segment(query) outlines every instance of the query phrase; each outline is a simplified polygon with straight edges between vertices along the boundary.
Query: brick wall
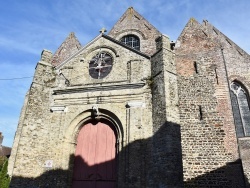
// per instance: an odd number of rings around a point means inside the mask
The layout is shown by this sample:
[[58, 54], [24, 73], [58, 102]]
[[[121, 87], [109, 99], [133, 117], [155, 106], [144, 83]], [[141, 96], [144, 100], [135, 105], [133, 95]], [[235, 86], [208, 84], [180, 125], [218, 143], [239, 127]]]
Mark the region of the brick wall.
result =
[[230, 164], [235, 162], [238, 158], [237, 144], [228, 85], [227, 70], [221, 48], [221, 43], [218, 37], [213, 36], [208, 28], [207, 23], [203, 26], [193, 19], [190, 20], [179, 37], [176, 46], [176, 62], [178, 78], [179, 104], [181, 124], [183, 161], [185, 187], [205, 187], [212, 186], [217, 187], [224, 186], [233, 187], [239, 184], [244, 186], [243, 177], [240, 182], [229, 173], [235, 174], [241, 169], [241, 165], [237, 163], [236, 168], [231, 168]]

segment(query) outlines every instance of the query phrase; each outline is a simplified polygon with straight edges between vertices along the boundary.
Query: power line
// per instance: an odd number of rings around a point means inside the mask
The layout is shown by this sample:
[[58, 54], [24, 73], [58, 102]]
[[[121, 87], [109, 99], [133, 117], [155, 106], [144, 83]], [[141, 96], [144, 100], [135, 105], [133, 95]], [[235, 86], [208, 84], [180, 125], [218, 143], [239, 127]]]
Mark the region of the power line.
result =
[[1, 79], [0, 77], [0, 81], [10, 80], [14, 80], [23, 79], [32, 78], [34, 76], [28, 76], [30, 77], [26, 77], [12, 78], [7, 78]]

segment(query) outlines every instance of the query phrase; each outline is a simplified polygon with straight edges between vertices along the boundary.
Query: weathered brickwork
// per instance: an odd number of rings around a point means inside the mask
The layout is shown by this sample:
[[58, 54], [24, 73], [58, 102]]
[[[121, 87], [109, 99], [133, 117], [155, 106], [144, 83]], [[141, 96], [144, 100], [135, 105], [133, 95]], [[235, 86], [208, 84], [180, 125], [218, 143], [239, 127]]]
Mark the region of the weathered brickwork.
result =
[[[250, 187], [250, 137], [236, 138], [235, 125], [230, 96], [230, 82], [237, 81], [243, 84], [248, 92], [250, 88], [250, 56], [219, 31], [206, 21], [201, 24], [191, 17], [175, 44], [171, 42], [168, 36], [162, 34], [131, 7], [124, 14], [107, 35], [102, 33], [85, 46], [82, 46], [72, 32], [54, 54], [47, 50], [42, 51], [41, 59], [37, 65], [33, 81], [25, 99], [18, 126], [9, 163], [9, 173], [12, 178], [10, 187], [72, 187], [74, 176], [74, 162], [77, 157], [75, 153], [78, 142], [77, 138], [83, 126], [90, 122], [94, 125], [104, 121], [109, 122], [116, 137], [115, 150], [116, 173], [115, 178], [109, 181], [114, 182], [115, 187], [123, 188], [146, 187], [169, 187], [173, 188], [192, 187], [202, 188], [209, 187]], [[126, 35], [137, 36], [140, 40], [140, 51], [126, 45], [119, 40]], [[96, 172], [96, 175], [90, 174], [84, 181], [98, 182], [106, 179]], [[95, 162], [91, 169], [107, 164], [111, 164], [109, 160], [100, 164]], [[99, 77], [108, 69], [110, 73], [103, 77]], [[105, 60], [112, 60], [112, 66], [106, 64]], [[95, 73], [98, 78], [92, 78]], [[93, 68], [90, 63], [95, 63]]]
[[81, 45], [77, 38], [76, 38], [74, 33], [73, 32], [69, 34], [69, 35], [61, 45], [58, 49], [53, 56], [51, 61], [53, 66], [57, 66], [58, 65], [64, 61], [79, 50], [81, 47]]
[[[227, 76], [229, 67], [226, 59], [222, 41], [224, 36], [217, 37], [213, 32], [212, 34], [207, 22], [202, 26], [193, 19], [190, 19], [179, 38], [175, 50], [176, 54], [177, 72], [179, 73], [178, 82], [181, 123], [183, 162], [185, 187], [207, 187], [211, 186], [215, 187], [236, 187], [238, 184], [244, 187], [243, 177], [241, 182], [237, 179], [232, 177], [228, 171], [233, 174], [240, 170], [240, 164], [234, 166], [234, 168], [230, 168], [229, 164], [237, 160], [239, 156], [237, 149], [237, 144], [229, 92], [229, 81]], [[205, 181], [207, 175], [211, 181]], [[220, 166], [222, 170], [216, 171]]]
[[[210, 24], [206, 22], [203, 23], [203, 24], [208, 32], [210, 31], [212, 38], [213, 38], [221, 44], [222, 49], [221, 51], [225, 69], [226, 71], [227, 72], [222, 75], [227, 75], [229, 84], [230, 85], [233, 81], [237, 81], [243, 84], [246, 88], [249, 93], [250, 85], [250, 77], [249, 73], [250, 63], [250, 56], [232, 41], [220, 32]], [[245, 145], [244, 144], [244, 142], [248, 143], [250, 138], [248, 138], [247, 137], [242, 140], [246, 140], [241, 142], [239, 138], [238, 142], [239, 146], [239, 151], [243, 166], [246, 182], [249, 182], [250, 176], [249, 169], [249, 164], [247, 161], [250, 159], [243, 158], [241, 155], [243, 146], [242, 148], [241, 144]], [[232, 127], [227, 125], [229, 124], [225, 124], [225, 129], [230, 136], [229, 135], [230, 139], [235, 133]], [[229, 141], [231, 140], [226, 139], [224, 143], [228, 143], [228, 147], [232, 147], [237, 142], [234, 140]], [[250, 156], [249, 150], [244, 150], [245, 154], [248, 151], [248, 156]], [[226, 100], [225, 103], [223, 104], [226, 104]]]

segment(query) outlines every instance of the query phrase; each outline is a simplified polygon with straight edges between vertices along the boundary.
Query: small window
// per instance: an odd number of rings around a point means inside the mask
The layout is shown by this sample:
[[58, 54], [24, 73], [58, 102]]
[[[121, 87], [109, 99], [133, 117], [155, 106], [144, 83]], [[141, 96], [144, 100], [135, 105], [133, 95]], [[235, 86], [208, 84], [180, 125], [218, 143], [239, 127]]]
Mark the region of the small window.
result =
[[140, 41], [139, 37], [138, 37], [134, 35], [127, 35], [123, 37], [122, 38], [120, 41], [125, 44], [137, 50], [140, 50]]
[[231, 85], [231, 90], [230, 95], [231, 93], [232, 107], [235, 125], [236, 127], [236, 134], [238, 138], [241, 137], [243, 137], [250, 136], [250, 115], [249, 96], [247, 91], [243, 85], [237, 82], [232, 82]]

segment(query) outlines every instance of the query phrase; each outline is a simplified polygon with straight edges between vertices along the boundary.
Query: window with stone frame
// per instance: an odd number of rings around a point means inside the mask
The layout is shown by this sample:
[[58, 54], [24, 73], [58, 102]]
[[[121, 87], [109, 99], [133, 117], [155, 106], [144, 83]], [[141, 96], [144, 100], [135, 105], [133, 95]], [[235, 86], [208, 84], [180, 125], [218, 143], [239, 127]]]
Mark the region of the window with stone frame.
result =
[[140, 41], [139, 37], [138, 37], [134, 35], [127, 35], [123, 37], [122, 37], [120, 41], [125, 44], [137, 50], [140, 50]]
[[230, 88], [231, 89], [230, 91], [232, 107], [236, 131], [237, 138], [250, 136], [250, 113], [249, 98], [249, 94], [247, 90], [244, 86], [244, 85], [238, 82], [235, 81], [231, 83]]

